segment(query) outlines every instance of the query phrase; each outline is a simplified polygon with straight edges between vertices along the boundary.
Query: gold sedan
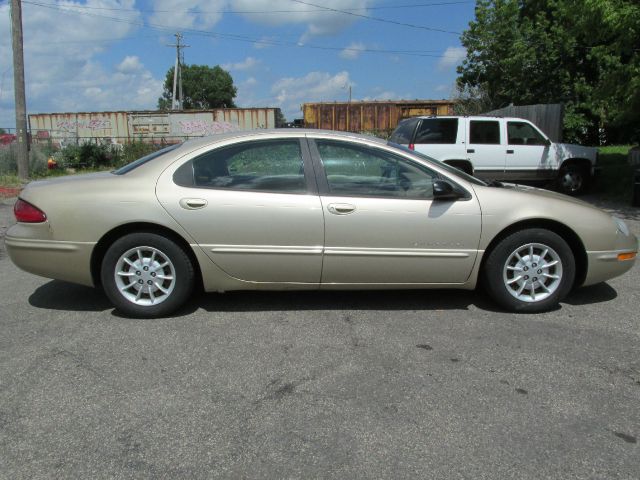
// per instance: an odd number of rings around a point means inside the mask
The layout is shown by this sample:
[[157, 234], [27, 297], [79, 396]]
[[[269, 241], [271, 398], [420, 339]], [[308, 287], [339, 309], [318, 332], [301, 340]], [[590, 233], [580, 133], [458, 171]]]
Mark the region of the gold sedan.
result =
[[634, 265], [638, 243], [623, 221], [574, 198], [530, 187], [483, 182], [438, 161], [379, 139], [351, 134], [296, 129], [232, 133], [190, 141], [164, 149], [112, 172], [67, 177], [28, 184], [15, 205], [16, 224], [6, 233], [6, 246], [12, 261], [19, 267], [34, 274], [102, 288], [118, 310], [135, 317], [167, 316], [185, 303], [198, 284], [208, 291], [250, 290], [473, 288], [482, 284], [499, 305], [511, 311], [536, 312], [552, 309], [575, 286], [595, 284], [625, 273]]

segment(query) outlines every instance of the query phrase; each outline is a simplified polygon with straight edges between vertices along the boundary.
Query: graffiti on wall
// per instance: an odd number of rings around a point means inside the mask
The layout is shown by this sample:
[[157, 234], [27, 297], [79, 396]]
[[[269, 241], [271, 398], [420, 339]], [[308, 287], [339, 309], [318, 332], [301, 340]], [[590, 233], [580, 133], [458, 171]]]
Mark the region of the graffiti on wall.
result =
[[69, 132], [75, 132], [80, 129], [97, 130], [112, 129], [111, 120], [107, 118], [102, 119], [80, 120], [58, 120], [56, 123], [56, 127], [58, 131]]
[[235, 131], [239, 130], [237, 126], [227, 122], [217, 122], [215, 121], [211, 122], [203, 120], [190, 120], [188, 121], [179, 121], [181, 133], [185, 135], [198, 136], [203, 136]]

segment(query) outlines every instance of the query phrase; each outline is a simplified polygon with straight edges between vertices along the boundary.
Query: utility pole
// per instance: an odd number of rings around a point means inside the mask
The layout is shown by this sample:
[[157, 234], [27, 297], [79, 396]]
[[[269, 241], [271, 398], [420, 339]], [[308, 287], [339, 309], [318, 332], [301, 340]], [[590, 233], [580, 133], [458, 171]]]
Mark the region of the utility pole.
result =
[[11, 15], [13, 58], [14, 80], [14, 88], [16, 123], [17, 151], [17, 157], [18, 175], [20, 179], [27, 180], [29, 176], [28, 142], [26, 114], [25, 80], [24, 75], [23, 41], [22, 24], [21, 5], [20, 0], [11, 0]]
[[[182, 109], [183, 96], [182, 95], [182, 67], [184, 60], [182, 49], [189, 47], [189, 45], [185, 45], [181, 43], [183, 35], [179, 32], [174, 35], [176, 38], [176, 44], [167, 46], [176, 47], [176, 59], [175, 63], [171, 110]], [[176, 96], [178, 90], [179, 97]]]

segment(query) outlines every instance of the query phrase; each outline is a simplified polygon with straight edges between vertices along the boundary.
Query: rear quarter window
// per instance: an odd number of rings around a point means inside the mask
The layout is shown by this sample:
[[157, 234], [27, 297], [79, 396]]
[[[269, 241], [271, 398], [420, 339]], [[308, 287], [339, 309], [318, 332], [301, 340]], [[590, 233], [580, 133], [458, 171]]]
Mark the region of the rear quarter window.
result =
[[407, 119], [400, 122], [397, 127], [394, 131], [389, 139], [389, 141], [397, 144], [406, 145], [413, 143], [413, 136], [417, 125], [420, 119], [415, 118], [413, 119]]

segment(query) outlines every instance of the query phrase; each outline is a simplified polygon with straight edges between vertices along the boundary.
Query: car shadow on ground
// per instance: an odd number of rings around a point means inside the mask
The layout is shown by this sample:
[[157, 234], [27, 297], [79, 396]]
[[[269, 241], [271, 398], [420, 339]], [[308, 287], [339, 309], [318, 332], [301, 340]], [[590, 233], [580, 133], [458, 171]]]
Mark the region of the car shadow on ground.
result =
[[[457, 310], [464, 311], [473, 306], [481, 310], [500, 313], [505, 313], [481, 291], [453, 290], [378, 290], [370, 291], [241, 291], [222, 294], [214, 293], [196, 293], [185, 307], [181, 308], [174, 316], [179, 317], [191, 314], [200, 309], [212, 312], [228, 312], [342, 310]], [[55, 310], [97, 312], [112, 309], [112, 305], [101, 290], [69, 283], [57, 280], [53, 280], [36, 289], [28, 300], [31, 305], [38, 308]], [[579, 289], [569, 295], [564, 303], [571, 305], [585, 305], [610, 301], [617, 297], [617, 292], [605, 282], [597, 285]], [[113, 315], [120, 316], [118, 312], [113, 309]]]

